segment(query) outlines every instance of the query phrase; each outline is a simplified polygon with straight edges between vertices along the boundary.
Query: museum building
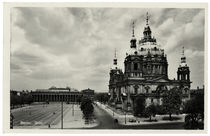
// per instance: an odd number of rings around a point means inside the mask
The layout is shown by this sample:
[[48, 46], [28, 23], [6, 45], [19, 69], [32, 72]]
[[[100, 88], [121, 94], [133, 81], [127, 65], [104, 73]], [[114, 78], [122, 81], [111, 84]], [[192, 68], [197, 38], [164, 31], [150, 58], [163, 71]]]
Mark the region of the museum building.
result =
[[92, 98], [93, 98], [94, 94], [94, 90], [88, 88], [81, 91], [80, 92], [74, 89], [68, 88], [70, 87], [62, 88], [58, 88], [53, 86], [48, 89], [36, 89], [36, 90], [31, 92], [32, 98], [33, 98], [33, 102], [47, 102], [45, 101], [52, 102], [57, 102], [61, 101], [70, 102], [77, 102], [82, 98], [80, 97], [86, 96]]
[[172, 79], [172, 80], [168, 78], [168, 65], [167, 56], [164, 51], [159, 44], [158, 46], [156, 39], [152, 36], [152, 32], [148, 22], [148, 13], [147, 15], [146, 22], [146, 26], [144, 27], [143, 36], [140, 40], [136, 40], [134, 32], [134, 24], [133, 22], [132, 37], [130, 41], [130, 46], [129, 53], [127, 53], [124, 62], [124, 73], [117, 65], [116, 49], [115, 52], [115, 56], [113, 62], [113, 66], [110, 71], [109, 90], [110, 99], [109, 100], [109, 104], [117, 109], [121, 109], [127, 111], [133, 111], [134, 104], [135, 100], [138, 96], [144, 96], [145, 98], [146, 106], [153, 104], [162, 105], [162, 101], [164, 92], [169, 90], [175, 87], [179, 88], [182, 92], [182, 102], [184, 103], [185, 101], [190, 99], [190, 84], [192, 83], [190, 80], [190, 72], [189, 67], [186, 62], [186, 58], [184, 54], [184, 46], [183, 48], [180, 65], [178, 66], [177, 73], [177, 79]]

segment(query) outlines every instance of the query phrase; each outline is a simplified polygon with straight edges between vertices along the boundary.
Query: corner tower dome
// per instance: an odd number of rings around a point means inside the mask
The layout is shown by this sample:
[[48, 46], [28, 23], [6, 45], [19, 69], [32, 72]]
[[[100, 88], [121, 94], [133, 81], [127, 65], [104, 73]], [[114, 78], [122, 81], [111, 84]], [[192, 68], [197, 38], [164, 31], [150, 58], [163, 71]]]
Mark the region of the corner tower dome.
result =
[[190, 81], [190, 71], [189, 67], [186, 62], [186, 58], [184, 54], [184, 46], [183, 48], [181, 60], [181, 62], [178, 68], [177, 73], [177, 80], [185, 80]]

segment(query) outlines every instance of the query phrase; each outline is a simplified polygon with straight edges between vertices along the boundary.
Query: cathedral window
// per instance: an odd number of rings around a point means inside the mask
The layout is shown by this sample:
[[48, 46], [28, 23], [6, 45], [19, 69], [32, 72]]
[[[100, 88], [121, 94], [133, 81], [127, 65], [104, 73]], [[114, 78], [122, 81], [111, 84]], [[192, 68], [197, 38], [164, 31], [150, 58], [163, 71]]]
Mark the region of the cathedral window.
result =
[[154, 47], [155, 52], [157, 49], [157, 47]]
[[135, 88], [135, 94], [139, 93], [138, 92], [138, 88], [136, 86]]
[[134, 63], [134, 70], [138, 70], [138, 64], [136, 63]]

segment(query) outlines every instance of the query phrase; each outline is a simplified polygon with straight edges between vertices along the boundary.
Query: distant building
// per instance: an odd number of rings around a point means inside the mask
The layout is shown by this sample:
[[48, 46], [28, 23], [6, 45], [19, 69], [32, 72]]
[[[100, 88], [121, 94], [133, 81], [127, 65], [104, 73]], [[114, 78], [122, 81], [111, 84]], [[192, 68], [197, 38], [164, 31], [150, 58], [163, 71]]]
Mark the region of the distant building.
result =
[[204, 95], [204, 87], [202, 88], [197, 87], [197, 89], [191, 89], [190, 92], [190, 96], [193, 97], [194, 97], [199, 94]]
[[85, 96], [91, 97], [93, 99], [95, 92], [94, 90], [88, 88], [88, 89], [81, 90], [82, 95]]
[[53, 101], [51, 102], [61, 101], [72, 102], [76, 102], [82, 94], [78, 91], [72, 90], [68, 87], [64, 88], [60, 88], [52, 87], [48, 89], [38, 89], [35, 91], [31, 92], [33, 99], [34, 102], [44, 102], [49, 101], [49, 102]]
[[148, 17], [147, 15], [146, 26], [144, 29], [143, 36], [137, 43], [134, 33], [134, 22], [133, 27], [132, 37], [130, 41], [130, 52], [126, 54], [124, 62], [124, 72], [118, 68], [117, 63], [116, 50], [115, 53], [115, 57], [113, 61], [113, 67], [110, 71], [109, 90], [110, 98], [109, 103], [116, 108], [121, 109], [128, 111], [132, 111], [135, 104], [135, 99], [139, 96], [144, 96], [146, 100], [146, 106], [153, 104], [157, 104], [161, 106], [164, 92], [176, 87], [182, 90], [182, 101], [184, 102], [190, 99], [190, 83], [191, 85], [190, 76], [190, 72], [189, 67], [186, 62], [186, 58], [184, 54], [184, 47], [183, 51], [180, 64], [177, 71], [177, 80], [174, 79], [172, 80], [168, 78], [168, 63], [166, 54], [164, 53], [164, 49], [161, 49], [160, 45], [158, 45], [156, 39], [152, 36], [152, 32], [150, 27], [148, 23]]

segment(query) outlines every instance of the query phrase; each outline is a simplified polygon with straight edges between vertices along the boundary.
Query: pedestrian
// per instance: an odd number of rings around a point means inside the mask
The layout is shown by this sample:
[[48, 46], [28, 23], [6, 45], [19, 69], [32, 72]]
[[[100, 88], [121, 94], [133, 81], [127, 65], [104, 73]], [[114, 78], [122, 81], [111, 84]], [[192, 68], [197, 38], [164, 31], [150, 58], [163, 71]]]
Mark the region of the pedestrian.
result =
[[14, 117], [12, 113], [10, 113], [10, 128], [13, 129], [13, 122], [14, 124], [13, 120], [14, 122]]

